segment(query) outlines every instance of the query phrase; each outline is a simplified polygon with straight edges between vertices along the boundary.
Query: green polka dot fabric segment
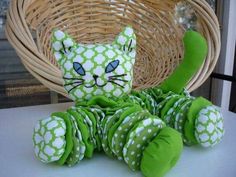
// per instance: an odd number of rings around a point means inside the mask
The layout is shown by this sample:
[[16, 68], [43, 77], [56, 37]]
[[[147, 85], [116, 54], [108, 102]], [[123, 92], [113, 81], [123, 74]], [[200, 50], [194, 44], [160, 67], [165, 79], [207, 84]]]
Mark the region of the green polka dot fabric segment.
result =
[[97, 131], [96, 128], [96, 120], [94, 119], [95, 118], [90, 115], [92, 114], [88, 114], [88, 113], [84, 108], [80, 107], [77, 107], [73, 109], [77, 109], [77, 111], [81, 116], [83, 118], [83, 122], [87, 125], [87, 127], [89, 130], [89, 132], [90, 141], [93, 145], [95, 149], [97, 145], [97, 144], [95, 136], [95, 132]]
[[157, 114], [160, 118], [161, 116], [161, 111], [165, 105], [169, 100], [173, 98], [173, 96], [174, 96], [176, 95], [170, 92], [166, 93], [168, 94], [164, 94], [160, 96], [159, 97], [158, 99], [159, 101], [157, 105], [157, 109], [156, 107], [157, 111]]
[[78, 113], [80, 112], [78, 108], [72, 107], [72, 108], [67, 110], [68, 113], [75, 118], [76, 123], [78, 128], [81, 133], [82, 139], [84, 143], [86, 148], [85, 149], [85, 157], [89, 157], [88, 158], [92, 157], [93, 153], [93, 152], [95, 148], [91, 140], [88, 126], [86, 122], [85, 122], [83, 117]]
[[165, 117], [168, 121], [167, 115], [168, 111], [173, 107], [174, 103], [178, 102], [176, 101], [180, 99], [180, 96], [178, 95], [172, 95], [168, 97], [167, 97], [165, 101], [163, 101], [164, 103], [160, 111], [160, 118], [164, 120], [165, 120]]
[[183, 126], [185, 122], [185, 120], [186, 114], [190, 106], [191, 102], [191, 100], [189, 99], [184, 100], [180, 105], [179, 103], [176, 109], [172, 115], [173, 115], [173, 127], [180, 132], [183, 132], [183, 128], [185, 128]]
[[135, 112], [124, 118], [121, 124], [119, 124], [119, 125], [115, 132], [114, 136], [112, 138], [112, 152], [116, 155], [119, 160], [122, 160], [123, 158], [123, 149], [126, 142], [127, 136], [127, 135], [136, 123], [144, 119], [148, 116], [150, 116], [149, 112], [148, 112], [144, 110], [143, 111], [137, 112]]
[[182, 97], [178, 97], [178, 101], [177, 99], [173, 106], [169, 108], [169, 109], [163, 117], [162, 119], [167, 125], [172, 127], [172, 124], [174, 117], [173, 115], [179, 104], [180, 104], [186, 99]]
[[108, 117], [106, 122], [105, 122], [103, 130], [102, 145], [104, 152], [109, 156], [113, 156], [113, 153], [110, 147], [109, 146], [109, 142], [108, 137], [109, 131], [112, 126], [113, 125], [118, 121], [123, 112], [124, 112], [129, 108], [121, 108], [123, 109], [118, 109], [114, 114], [114, 115]]
[[82, 160], [84, 157], [85, 152], [86, 148], [84, 143], [82, 137], [81, 133], [77, 125], [75, 118], [72, 115], [70, 120], [72, 125], [73, 135], [73, 149], [70, 154], [68, 158], [67, 159], [67, 163], [69, 166], [73, 166], [74, 165], [78, 162]]
[[138, 123], [130, 132], [130, 133], [127, 138], [127, 141], [123, 149], [123, 153], [124, 159], [125, 161], [132, 170], [139, 170], [141, 158], [142, 158], [142, 153], [148, 144], [153, 138], [157, 136], [159, 130], [162, 129], [165, 124], [161, 120], [161, 119], [153, 117], [151, 117], [143, 120]]
[[142, 105], [142, 108], [146, 109], [152, 114], [156, 115], [158, 110], [157, 109], [157, 103], [155, 99], [150, 95], [148, 91], [144, 90], [140, 91], [132, 91], [129, 97], [135, 101], [137, 101], [137, 104], [138, 102], [141, 107]]
[[192, 101], [189, 109], [187, 114], [186, 121], [184, 127], [184, 134], [187, 140], [191, 142], [193, 144], [198, 144], [198, 143], [194, 134], [195, 130], [195, 123], [196, 117], [200, 110], [205, 107], [208, 106], [212, 105], [212, 103], [202, 97], [197, 97], [199, 98], [196, 98]]
[[72, 100], [79, 101], [88, 100], [97, 95], [101, 95], [109, 97], [119, 97], [130, 92], [132, 87], [133, 67], [135, 62], [136, 48], [136, 38], [133, 28], [128, 26], [118, 35], [112, 44], [90, 44], [88, 45], [76, 43], [69, 35], [59, 30], [54, 30], [52, 37], [52, 46], [54, 55], [60, 66], [64, 80], [64, 87]]
[[97, 144], [97, 147], [96, 147], [98, 151], [101, 151], [102, 149], [102, 141], [101, 143], [102, 136], [102, 132], [101, 123], [105, 117], [105, 115], [103, 111], [99, 109], [95, 108], [85, 108], [91, 113], [92, 113], [96, 121], [96, 127], [95, 136]]
[[[112, 147], [113, 142], [114, 144], [114, 140], [112, 143], [112, 140], [114, 136], [118, 136], [118, 134], [116, 134], [116, 131], [119, 126], [123, 121], [125, 119], [127, 120], [132, 114], [134, 118], [134, 115], [133, 114], [137, 113], [142, 111], [141, 107], [135, 105], [133, 106], [132, 106], [122, 112], [122, 113], [119, 117], [118, 121], [117, 121], [109, 128], [108, 135], [108, 141], [109, 147], [113, 152]], [[126, 128], [125, 132], [127, 130]]]
[[55, 117], [49, 117], [49, 118], [38, 121], [34, 129], [33, 138], [33, 140], [35, 152], [36, 157], [40, 159], [43, 162], [48, 163], [56, 161], [60, 159], [63, 154], [65, 150], [66, 141], [65, 138], [66, 129], [66, 125], [63, 119], [53, 116]]
[[175, 110], [173, 114], [172, 113], [173, 119], [172, 124], [173, 128], [174, 128], [182, 134], [182, 137], [184, 144], [189, 146], [193, 145], [191, 141], [188, 140], [185, 136], [184, 130], [184, 126], [186, 121], [187, 115], [187, 113], [190, 107], [192, 100], [187, 97], [188, 98], [184, 98], [186, 99], [180, 102], [182, 103], [179, 103]]
[[208, 106], [200, 110], [195, 121], [196, 128], [195, 131], [195, 136], [199, 144], [204, 147], [211, 147], [219, 143], [221, 140], [224, 134], [223, 122], [223, 118], [220, 112], [217, 107], [212, 105], [213, 106]]

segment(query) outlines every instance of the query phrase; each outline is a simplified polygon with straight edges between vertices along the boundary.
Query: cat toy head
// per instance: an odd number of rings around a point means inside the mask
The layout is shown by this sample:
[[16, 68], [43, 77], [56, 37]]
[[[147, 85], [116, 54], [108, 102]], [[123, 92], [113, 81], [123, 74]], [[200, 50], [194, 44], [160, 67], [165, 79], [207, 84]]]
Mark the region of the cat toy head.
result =
[[136, 52], [136, 38], [134, 31], [131, 27], [126, 27], [115, 39], [112, 44], [90, 44], [88, 45], [77, 43], [66, 33], [59, 30], [53, 30], [52, 43], [53, 53], [61, 69], [64, 81], [64, 87], [73, 101], [89, 100], [92, 96], [103, 95], [109, 97], [119, 97], [130, 92], [132, 87], [133, 69]]

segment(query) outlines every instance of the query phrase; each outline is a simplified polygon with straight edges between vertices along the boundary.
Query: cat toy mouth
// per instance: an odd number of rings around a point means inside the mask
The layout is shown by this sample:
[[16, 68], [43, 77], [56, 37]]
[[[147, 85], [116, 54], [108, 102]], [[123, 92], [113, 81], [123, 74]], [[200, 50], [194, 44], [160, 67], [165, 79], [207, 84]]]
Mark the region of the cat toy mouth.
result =
[[99, 87], [103, 87], [107, 85], [107, 83], [100, 85], [96, 82], [98, 81], [95, 81], [95, 83], [91, 85], [87, 86], [88, 85], [83, 85], [87, 88], [91, 88], [95, 86]]
[[[93, 75], [93, 77], [95, 82], [94, 84], [87, 86], [89, 85], [83, 85], [87, 88], [91, 88], [95, 86], [99, 87], [103, 87], [107, 85], [108, 81], [109, 82], [113, 84], [117, 85], [123, 88], [124, 88], [124, 86], [116, 82], [116, 81], [127, 82], [129, 81], [122, 79], [114, 78], [114, 76], [110, 76], [107, 82], [104, 84], [99, 85], [97, 81], [97, 77], [98, 78], [100, 77], [97, 75]], [[122, 75], [118, 75], [115, 77], [119, 76], [118, 77], [126, 76], [128, 74], [123, 74]]]

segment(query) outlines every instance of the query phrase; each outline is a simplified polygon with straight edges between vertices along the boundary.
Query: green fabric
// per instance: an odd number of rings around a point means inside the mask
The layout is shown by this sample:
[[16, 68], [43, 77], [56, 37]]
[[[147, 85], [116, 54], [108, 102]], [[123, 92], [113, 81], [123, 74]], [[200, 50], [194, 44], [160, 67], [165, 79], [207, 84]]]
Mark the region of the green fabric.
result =
[[[170, 125], [171, 127], [176, 129], [178, 126], [178, 120], [180, 117], [180, 115], [184, 105], [188, 102], [190, 102], [191, 105], [192, 100], [187, 97], [182, 98], [184, 99], [180, 99], [179, 103], [177, 100], [176, 105], [176, 106], [173, 113], [172, 114], [172, 119]], [[186, 110], [188, 113], [189, 108], [188, 110]]]
[[181, 154], [183, 147], [181, 135], [176, 131], [173, 129], [169, 127], [164, 127], [160, 132], [149, 144], [147, 148], [144, 150], [143, 155], [141, 162], [141, 170], [144, 176], [147, 177], [162, 177], [175, 165], [179, 158]]
[[144, 105], [143, 109], [152, 110], [152, 108], [150, 102], [148, 101], [151, 101], [146, 99], [148, 99], [142, 92], [142, 91], [137, 92], [139, 91], [132, 91], [132, 95], [133, 95], [141, 99], [145, 106]]
[[77, 44], [68, 34], [58, 30], [53, 30], [52, 41], [52, 45], [53, 53], [61, 69], [64, 81], [64, 87], [71, 99], [77, 101], [89, 100], [93, 97], [99, 95], [110, 97], [117, 97], [118, 98], [130, 92], [132, 88], [133, 72], [133, 67], [135, 62], [136, 48], [136, 38], [133, 28], [127, 25], [123, 30], [116, 38], [112, 44]]
[[[91, 116], [91, 114], [87, 114], [89, 113], [84, 109], [81, 107], [77, 107], [77, 111], [82, 117], [84, 122], [87, 126], [89, 131], [89, 139], [92, 144], [93, 144], [94, 150], [95, 150], [97, 146], [96, 137], [95, 139], [96, 126], [96, 122], [93, 118], [89, 117]], [[92, 158], [92, 155], [91, 156]]]
[[87, 115], [89, 119], [92, 123], [91, 127], [93, 131], [92, 132], [92, 136], [94, 140], [95, 144], [95, 148], [100, 148], [98, 149], [102, 148], [100, 146], [100, 139], [98, 142], [98, 137], [99, 139], [97, 132], [97, 123], [96, 119], [93, 114], [89, 111], [88, 111], [89, 109], [82, 107], [80, 107], [80, 111], [81, 109], [84, 113], [84, 115]]
[[193, 76], [199, 70], [203, 63], [207, 54], [208, 49], [207, 44], [205, 38], [198, 33], [194, 31], [187, 31], [184, 36], [183, 42], [184, 44], [184, 57], [182, 61], [178, 67], [175, 70], [172, 75], [165, 80], [160, 86], [160, 88], [164, 91], [172, 91], [176, 93], [180, 93], [190, 80]]
[[197, 140], [196, 139], [194, 134], [195, 130], [195, 120], [197, 115], [201, 109], [207, 106], [212, 105], [212, 103], [202, 97], [197, 97], [192, 103], [187, 114], [187, 119], [184, 126], [184, 135], [188, 141], [192, 142], [194, 144], [198, 144]]
[[193, 100], [188, 97], [186, 98], [185, 96], [185, 99], [179, 103], [172, 115], [173, 119], [171, 120], [173, 120], [171, 124], [172, 126], [172, 128], [174, 128], [182, 134], [183, 141], [185, 145], [190, 146], [194, 144], [186, 138], [184, 134], [184, 126], [187, 118], [187, 114], [191, 104]]
[[207, 106], [201, 109], [196, 117], [195, 124], [196, 129], [195, 130], [195, 136], [199, 144], [204, 147], [212, 147], [217, 144], [221, 141], [224, 134], [223, 119], [223, 118], [219, 110], [216, 106], [210, 105], [211, 106]]
[[108, 127], [109, 128], [108, 133], [108, 144], [110, 149], [112, 149], [112, 140], [113, 136], [118, 136], [116, 135], [118, 134], [114, 135], [116, 130], [121, 123], [125, 118], [129, 116], [133, 113], [135, 112], [139, 112], [143, 109], [140, 106], [136, 105], [134, 105], [134, 106], [127, 109], [121, 114], [120, 115], [118, 118], [118, 122], [117, 120], [110, 128]]
[[125, 162], [126, 162], [131, 169], [135, 171], [140, 169], [140, 162], [142, 157], [142, 153], [144, 149], [148, 146], [148, 144], [152, 139], [156, 137], [159, 132], [165, 125], [163, 121], [155, 116], [150, 115], [146, 117], [148, 118], [142, 120], [136, 124], [127, 137], [127, 141], [123, 149], [123, 154]]
[[146, 107], [146, 106], [142, 99], [134, 95], [129, 94], [124, 100], [128, 102], [129, 102], [140, 105], [141, 107], [145, 109]]
[[113, 137], [112, 138], [112, 144], [111, 149], [112, 147], [112, 152], [116, 155], [119, 160], [122, 160], [123, 158], [123, 149], [126, 142], [127, 136], [130, 131], [134, 125], [135, 125], [140, 121], [144, 119], [148, 116], [150, 116], [150, 113], [144, 110], [138, 112], [134, 112], [129, 115], [123, 119], [122, 123], [120, 123], [118, 128], [116, 130]]
[[173, 127], [174, 121], [174, 116], [176, 115], [174, 115], [176, 111], [178, 106], [183, 103], [186, 99], [186, 97], [179, 97], [179, 101], [178, 99], [174, 104], [173, 107], [169, 109], [163, 119], [166, 124], [171, 127]]
[[113, 101], [113, 100], [108, 98], [104, 96], [96, 96], [92, 98], [91, 98], [86, 105], [88, 106], [97, 105], [98, 105], [103, 108], [104, 107], [112, 107], [117, 105], [117, 102]]
[[171, 124], [172, 119], [173, 121], [173, 115], [172, 115], [174, 111], [174, 106], [178, 100], [179, 100], [183, 97], [179, 96], [174, 96], [176, 97], [173, 97], [166, 103], [164, 108], [163, 108], [161, 112], [162, 116], [161, 114], [161, 119], [168, 125], [170, 126]]
[[174, 94], [172, 93], [174, 92], [169, 92], [164, 94], [163, 94], [158, 97], [156, 101], [157, 103], [157, 105], [156, 110], [157, 108], [156, 115], [158, 115], [160, 118], [161, 116], [161, 111], [164, 106], [168, 100], [170, 100]]
[[72, 133], [73, 147], [72, 152], [71, 150], [70, 154], [67, 159], [66, 162], [70, 167], [75, 165], [78, 162], [83, 159], [85, 150], [85, 145], [82, 139], [82, 136], [80, 130], [79, 130], [75, 119], [71, 114], [70, 119], [72, 127]]
[[64, 154], [62, 156], [57, 162], [59, 165], [63, 165], [66, 161], [66, 160], [71, 152], [73, 148], [72, 130], [72, 126], [70, 121], [69, 114], [64, 112], [54, 112], [56, 113], [52, 113], [51, 116], [52, 117], [54, 116], [59, 117], [63, 119], [66, 125], [66, 136], [65, 134], [66, 140], [66, 144]]
[[148, 91], [144, 90], [137, 92], [132, 91], [131, 94], [131, 95], [136, 97], [136, 99], [140, 99], [142, 100], [140, 106], [142, 106], [143, 109], [147, 109], [151, 114], [156, 115], [157, 102], [156, 101]]
[[163, 94], [163, 92], [160, 88], [156, 87], [152, 88], [150, 88], [143, 90], [150, 95], [156, 100], [158, 100], [158, 97]]
[[48, 163], [56, 161], [60, 159], [63, 154], [65, 150], [66, 142], [65, 133], [66, 135], [66, 125], [63, 119], [59, 117], [53, 116], [48, 118], [41, 120], [38, 121], [34, 129], [33, 137], [33, 141], [35, 152], [36, 157], [40, 160], [45, 163]]
[[173, 127], [180, 132], [183, 133], [183, 130], [186, 119], [187, 115], [186, 117], [187, 111], [188, 111], [191, 104], [191, 100], [187, 100], [184, 102], [179, 106], [174, 114], [174, 120]]
[[105, 115], [102, 110], [98, 109], [99, 108], [95, 108], [89, 107], [91, 108], [87, 108], [90, 109], [90, 112], [93, 113], [96, 119], [97, 123], [97, 131], [99, 139], [99, 142], [98, 151], [101, 151], [102, 149], [101, 141], [102, 137], [102, 129], [101, 124], [103, 120], [105, 117]]
[[165, 104], [163, 105], [161, 110], [160, 111], [160, 118], [163, 120], [166, 115], [168, 111], [180, 97], [179, 95], [172, 95], [170, 98], [165, 100]]
[[96, 124], [94, 124], [96, 131], [94, 132], [94, 136], [96, 140], [97, 143], [96, 150], [101, 151], [102, 149], [100, 134], [101, 133], [100, 130], [100, 126], [99, 128], [100, 122], [100, 118], [96, 110], [94, 110], [94, 108], [85, 107], [85, 108], [89, 114], [93, 114], [89, 116], [94, 119], [96, 122]]
[[71, 108], [73, 109], [68, 109], [67, 111], [74, 117], [77, 123], [77, 125], [79, 129], [81, 132], [82, 137], [84, 144], [85, 142], [86, 149], [85, 153], [85, 157], [90, 158], [92, 157], [94, 149], [94, 145], [93, 144], [90, 140], [89, 129], [87, 125], [83, 120], [84, 120], [82, 116], [76, 111], [78, 109], [73, 107]]
[[129, 108], [121, 108], [117, 110], [113, 115], [108, 117], [106, 122], [103, 125], [103, 134], [102, 143], [103, 149], [106, 154], [111, 157], [113, 157], [113, 155], [112, 151], [109, 146], [108, 135], [109, 131], [112, 126], [113, 125], [118, 121], [122, 113], [127, 109]]

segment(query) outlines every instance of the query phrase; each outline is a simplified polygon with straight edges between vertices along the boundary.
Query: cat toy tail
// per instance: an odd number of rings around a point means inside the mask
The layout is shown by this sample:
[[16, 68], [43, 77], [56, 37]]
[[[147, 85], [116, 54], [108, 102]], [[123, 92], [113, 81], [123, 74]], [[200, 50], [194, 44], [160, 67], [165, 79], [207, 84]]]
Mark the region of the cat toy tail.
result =
[[189, 31], [185, 32], [183, 40], [184, 48], [184, 56], [182, 61], [179, 65], [174, 71], [160, 86], [161, 89], [165, 92], [171, 91], [177, 93], [181, 93], [182, 91], [186, 86], [190, 80], [199, 70], [203, 63], [206, 57], [208, 49], [206, 40], [205, 39], [202, 35], [197, 32], [193, 31]]

